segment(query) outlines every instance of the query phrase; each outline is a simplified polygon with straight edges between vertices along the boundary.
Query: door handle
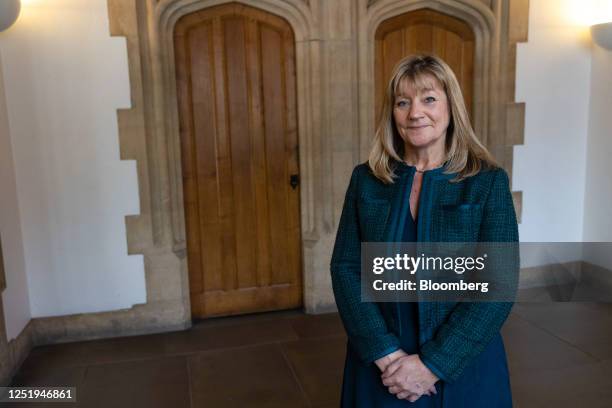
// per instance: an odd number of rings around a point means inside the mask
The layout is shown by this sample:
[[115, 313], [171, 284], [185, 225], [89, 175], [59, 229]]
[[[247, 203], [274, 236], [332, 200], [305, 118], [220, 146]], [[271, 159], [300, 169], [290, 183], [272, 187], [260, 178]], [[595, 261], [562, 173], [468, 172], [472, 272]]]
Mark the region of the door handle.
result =
[[294, 174], [290, 175], [290, 184], [293, 189], [295, 189], [299, 184], [299, 175], [297, 174]]

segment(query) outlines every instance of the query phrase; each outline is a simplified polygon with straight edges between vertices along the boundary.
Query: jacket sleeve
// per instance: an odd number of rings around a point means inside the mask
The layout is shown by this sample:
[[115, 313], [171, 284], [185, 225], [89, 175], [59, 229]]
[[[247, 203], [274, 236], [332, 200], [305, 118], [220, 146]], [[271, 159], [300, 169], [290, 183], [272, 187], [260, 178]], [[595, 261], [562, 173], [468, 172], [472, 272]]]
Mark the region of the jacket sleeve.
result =
[[362, 165], [356, 167], [353, 171], [349, 186], [347, 190], [332, 255], [330, 269], [333, 289], [339, 313], [347, 333], [349, 341], [361, 359], [366, 363], [370, 363], [394, 351], [399, 349], [399, 340], [388, 328], [378, 304], [361, 301], [361, 243], [357, 203], [359, 179], [367, 169]]
[[[463, 302], [456, 305], [445, 322], [440, 326], [433, 339], [425, 343], [421, 348], [420, 358], [438, 377], [447, 382], [455, 381], [471, 361], [483, 351], [491, 340], [500, 330], [512, 307], [513, 302]], [[516, 243], [512, 245], [504, 245], [500, 256], [496, 256], [489, 266], [496, 275], [504, 276], [507, 282], [516, 288], [520, 266], [518, 248], [518, 227], [507, 175], [503, 169], [496, 169], [493, 177], [492, 185], [483, 210], [483, 217], [479, 237], [479, 242], [498, 243]]]

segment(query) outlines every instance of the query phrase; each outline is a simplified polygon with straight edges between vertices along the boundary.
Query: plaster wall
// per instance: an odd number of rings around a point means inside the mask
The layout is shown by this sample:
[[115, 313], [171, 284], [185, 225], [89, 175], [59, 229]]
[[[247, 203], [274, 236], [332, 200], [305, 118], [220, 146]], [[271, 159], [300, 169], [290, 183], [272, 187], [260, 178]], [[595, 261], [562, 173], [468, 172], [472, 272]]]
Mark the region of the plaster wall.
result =
[[[106, 0], [35, 0], [24, 4], [20, 18], [10, 30], [0, 35], [0, 49], [16, 184], [29, 296], [29, 306], [32, 317], [54, 316], [123, 309], [146, 301], [143, 260], [141, 255], [127, 256], [124, 215], [139, 213], [138, 189], [134, 162], [120, 160], [115, 108], [130, 106], [130, 100], [125, 39], [109, 37]], [[18, 309], [4, 307], [9, 314]], [[7, 258], [11, 259], [12, 251], [7, 251]]]
[[[523, 191], [522, 222], [519, 227], [520, 239], [525, 242], [581, 242], [583, 238], [583, 228], [585, 209], [586, 162], [591, 84], [591, 48], [590, 39], [584, 27], [571, 20], [569, 15], [573, 2], [566, 0], [530, 0], [529, 41], [518, 45], [517, 58], [516, 101], [526, 102], [524, 145], [514, 147], [513, 189]], [[575, 250], [561, 254], [557, 251], [552, 257], [544, 253], [528, 258], [522, 257], [522, 267], [529, 267], [557, 262], [561, 263], [581, 259], [581, 248], [578, 244]]]
[[[612, 154], [612, 116], [609, 111], [612, 103], [612, 52], [594, 44], [593, 49], [591, 79], [591, 91], [589, 125], [586, 171], [586, 182], [584, 208], [584, 222], [583, 235], [585, 243], [584, 250], [584, 260], [612, 271], [612, 254], [610, 246], [612, 242], [612, 212], [610, 203], [612, 203], [612, 165], [610, 161]], [[590, 244], [595, 241], [599, 244]]]

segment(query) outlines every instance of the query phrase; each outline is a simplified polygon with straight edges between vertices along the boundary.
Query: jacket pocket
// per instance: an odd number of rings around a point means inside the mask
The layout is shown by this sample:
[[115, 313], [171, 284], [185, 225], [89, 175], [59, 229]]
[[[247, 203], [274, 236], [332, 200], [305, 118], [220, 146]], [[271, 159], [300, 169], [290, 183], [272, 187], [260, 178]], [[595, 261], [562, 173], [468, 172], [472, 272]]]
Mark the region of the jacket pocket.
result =
[[446, 242], [477, 242], [482, 219], [482, 206], [479, 204], [460, 204], [458, 205], [443, 205], [437, 212], [434, 220], [436, 232], [437, 241]]

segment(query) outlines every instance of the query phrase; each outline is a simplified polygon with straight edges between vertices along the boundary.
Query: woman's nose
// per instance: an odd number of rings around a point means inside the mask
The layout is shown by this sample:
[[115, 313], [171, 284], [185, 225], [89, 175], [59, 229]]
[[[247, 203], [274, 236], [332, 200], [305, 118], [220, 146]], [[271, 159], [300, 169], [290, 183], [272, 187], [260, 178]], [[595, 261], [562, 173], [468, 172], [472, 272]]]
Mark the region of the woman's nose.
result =
[[410, 106], [409, 115], [409, 119], [412, 120], [417, 120], [423, 117], [423, 113], [421, 107], [419, 103], [414, 103]]

